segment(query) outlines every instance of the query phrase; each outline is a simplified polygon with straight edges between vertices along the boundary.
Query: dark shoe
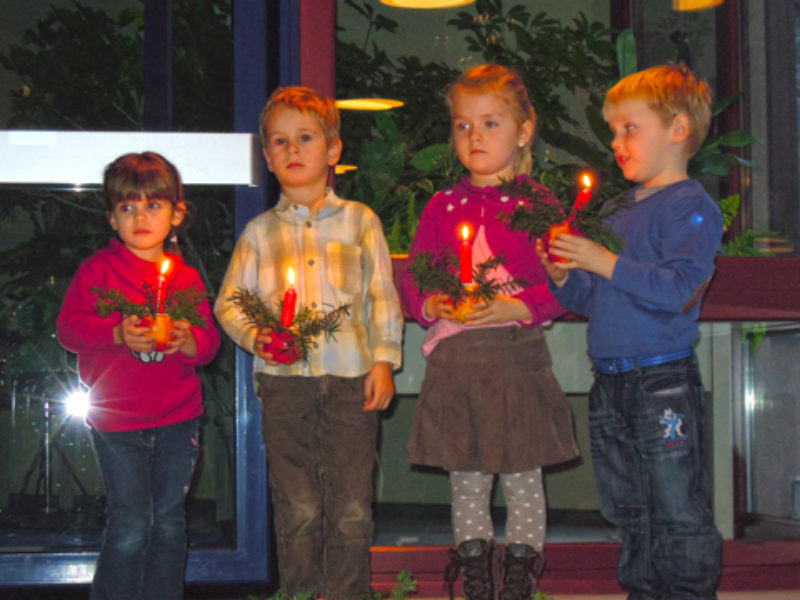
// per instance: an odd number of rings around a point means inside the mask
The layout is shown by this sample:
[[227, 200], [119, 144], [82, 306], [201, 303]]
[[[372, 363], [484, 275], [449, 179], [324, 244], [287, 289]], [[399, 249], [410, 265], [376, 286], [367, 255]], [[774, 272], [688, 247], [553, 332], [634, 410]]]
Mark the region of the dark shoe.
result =
[[529, 600], [533, 593], [537, 591], [539, 579], [544, 569], [545, 559], [528, 544], [515, 543], [506, 545], [502, 565], [502, 587], [499, 593], [499, 600]]
[[494, 579], [492, 569], [493, 542], [482, 539], [476, 539], [463, 542], [456, 548], [448, 551], [450, 562], [446, 568], [445, 573], [450, 599], [454, 600], [454, 583], [458, 577], [459, 573], [463, 573], [463, 593], [466, 600], [494, 600]]

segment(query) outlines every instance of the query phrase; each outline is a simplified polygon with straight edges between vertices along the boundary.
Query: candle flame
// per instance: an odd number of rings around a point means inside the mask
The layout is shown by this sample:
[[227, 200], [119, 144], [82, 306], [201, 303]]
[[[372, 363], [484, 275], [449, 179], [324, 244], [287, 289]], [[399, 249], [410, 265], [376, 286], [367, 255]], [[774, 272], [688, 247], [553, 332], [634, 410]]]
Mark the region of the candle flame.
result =
[[593, 180], [590, 174], [588, 173], [583, 173], [581, 177], [581, 181], [584, 188], [591, 188], [593, 185]]
[[464, 224], [461, 229], [461, 234], [462, 240], [467, 241], [469, 241], [468, 240], [470, 236], [470, 229], [468, 225]]
[[165, 275], [169, 268], [170, 264], [170, 260], [168, 259], [164, 259], [161, 264], [161, 266], [160, 271], [161, 275]]
[[288, 270], [287, 278], [290, 286], [293, 286], [295, 281], [294, 271], [292, 267], [289, 267]]

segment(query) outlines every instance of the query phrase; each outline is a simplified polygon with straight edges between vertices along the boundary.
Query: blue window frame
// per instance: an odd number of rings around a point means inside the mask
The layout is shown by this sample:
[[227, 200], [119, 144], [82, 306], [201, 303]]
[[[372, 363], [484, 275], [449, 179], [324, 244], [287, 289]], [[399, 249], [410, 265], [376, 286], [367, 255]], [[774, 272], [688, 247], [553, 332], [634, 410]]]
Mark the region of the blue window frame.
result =
[[[186, 583], [243, 582], [269, 581], [271, 577], [269, 547], [271, 520], [268, 512], [267, 469], [261, 434], [261, 417], [260, 404], [252, 388], [252, 357], [237, 347], [235, 373], [235, 543], [233, 547], [221, 549], [210, 548], [190, 550], [187, 561]], [[297, 33], [299, 14], [297, 3], [290, 0], [281, 0], [277, 3], [233, 0], [236, 17], [234, 21], [234, 127], [237, 132], [258, 133], [257, 116], [275, 85], [296, 83], [299, 75]], [[19, 552], [0, 553], [0, 588], [57, 584], [84, 584], [91, 581], [98, 552], [77, 551], [73, 552]], [[262, 184], [259, 188], [235, 187], [235, 230], [237, 236], [252, 217], [266, 209], [277, 195], [274, 186], [269, 183], [262, 160], [260, 162]]]

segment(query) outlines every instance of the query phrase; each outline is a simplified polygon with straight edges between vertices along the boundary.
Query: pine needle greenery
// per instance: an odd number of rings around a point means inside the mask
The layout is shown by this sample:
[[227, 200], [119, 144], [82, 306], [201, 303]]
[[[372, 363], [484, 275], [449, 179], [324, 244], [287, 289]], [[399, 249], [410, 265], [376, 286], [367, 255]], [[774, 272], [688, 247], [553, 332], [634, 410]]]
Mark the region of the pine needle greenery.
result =
[[510, 229], [526, 232], [530, 238], [545, 236], [551, 226], [565, 221], [569, 222], [572, 229], [578, 233], [616, 253], [620, 252], [625, 246], [624, 240], [612, 232], [603, 220], [613, 213], [631, 204], [624, 194], [608, 200], [593, 196], [583, 209], [575, 211], [570, 200], [561, 198], [554, 202], [552, 196], [526, 182], [518, 181], [505, 181], [499, 188], [516, 197], [528, 201], [519, 206], [510, 214], [500, 215]]
[[527, 287], [528, 283], [521, 279], [514, 278], [502, 283], [490, 276], [490, 271], [506, 263], [503, 253], [484, 261], [473, 268], [473, 283], [467, 286], [462, 283], [457, 272], [457, 259], [454, 253], [449, 249], [436, 254], [427, 251], [416, 254], [407, 267], [420, 294], [427, 292], [440, 292], [448, 295], [455, 304], [468, 300], [491, 302], [500, 293], [510, 293], [516, 288]]
[[[389, 594], [372, 591], [361, 596], [363, 600], [406, 600], [413, 593], [417, 590], [417, 582], [410, 571], [400, 571], [397, 577], [397, 583]], [[273, 595], [266, 600], [313, 600], [315, 594], [308, 592], [299, 592], [291, 597], [283, 590], [279, 590]], [[250, 597], [254, 600], [257, 599]]]
[[[124, 316], [135, 315], [141, 317], [154, 317], [159, 311], [157, 304], [156, 289], [146, 282], [142, 282], [145, 295], [145, 303], [134, 303], [130, 301], [117, 289], [102, 289], [95, 286], [91, 291], [98, 294], [95, 306], [96, 313], [102, 317], [106, 317], [115, 312], [119, 312]], [[165, 296], [161, 312], [168, 315], [173, 321], [188, 320], [192, 326], [207, 327], [205, 318], [198, 313], [197, 306], [211, 295], [206, 292], [202, 292], [195, 286], [182, 289]]]
[[280, 321], [280, 314], [283, 302], [276, 302], [274, 309], [268, 306], [256, 293], [244, 288], [238, 288], [229, 299], [239, 308], [248, 322], [260, 329], [270, 329], [279, 333], [288, 334], [291, 339], [291, 345], [298, 353], [303, 361], [307, 361], [309, 352], [314, 339], [323, 334], [329, 339], [335, 340], [335, 333], [339, 330], [342, 320], [350, 314], [350, 304], [343, 304], [328, 313], [322, 313], [301, 304], [297, 308], [292, 325], [287, 328]]

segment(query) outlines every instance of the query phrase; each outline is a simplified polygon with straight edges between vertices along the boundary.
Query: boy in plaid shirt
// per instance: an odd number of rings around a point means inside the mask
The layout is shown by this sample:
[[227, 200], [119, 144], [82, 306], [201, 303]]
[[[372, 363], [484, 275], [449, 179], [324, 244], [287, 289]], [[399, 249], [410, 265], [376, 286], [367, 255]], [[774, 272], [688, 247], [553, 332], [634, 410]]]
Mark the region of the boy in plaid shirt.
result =
[[[276, 89], [260, 116], [260, 131], [266, 163], [282, 185], [280, 203], [250, 221], [237, 242], [215, 305], [215, 314], [224, 330], [239, 346], [254, 354], [254, 379], [263, 409], [263, 430], [275, 516], [280, 586], [290, 597], [299, 592], [309, 592], [333, 600], [357, 599], [370, 589], [369, 551], [374, 527], [371, 514], [373, 469], [378, 426], [377, 410], [386, 409], [394, 394], [392, 372], [401, 366], [402, 314], [392, 278], [391, 260], [380, 221], [370, 208], [357, 202], [340, 199], [327, 185], [329, 168], [337, 163], [343, 146], [339, 136], [339, 116], [333, 100], [301, 86]], [[287, 275], [290, 267], [295, 271], [298, 303], [323, 312], [348, 303], [351, 309], [333, 340], [321, 336], [313, 342], [307, 362], [279, 365], [267, 349], [272, 333], [249, 324], [231, 298], [238, 287], [254, 291], [271, 307], [290, 286]]]

